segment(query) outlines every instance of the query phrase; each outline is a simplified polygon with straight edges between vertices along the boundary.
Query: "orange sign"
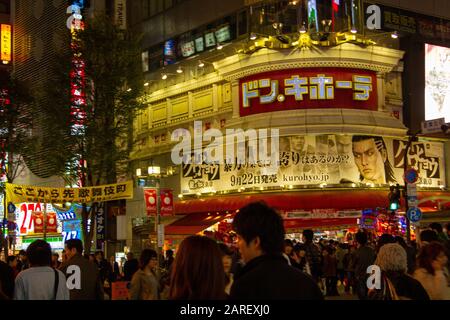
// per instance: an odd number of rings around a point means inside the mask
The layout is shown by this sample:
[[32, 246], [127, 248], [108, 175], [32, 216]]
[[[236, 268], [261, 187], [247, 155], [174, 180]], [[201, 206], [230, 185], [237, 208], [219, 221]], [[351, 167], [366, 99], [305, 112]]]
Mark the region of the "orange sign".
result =
[[4, 61], [11, 61], [11, 25], [5, 24], [1, 24], [1, 60]]

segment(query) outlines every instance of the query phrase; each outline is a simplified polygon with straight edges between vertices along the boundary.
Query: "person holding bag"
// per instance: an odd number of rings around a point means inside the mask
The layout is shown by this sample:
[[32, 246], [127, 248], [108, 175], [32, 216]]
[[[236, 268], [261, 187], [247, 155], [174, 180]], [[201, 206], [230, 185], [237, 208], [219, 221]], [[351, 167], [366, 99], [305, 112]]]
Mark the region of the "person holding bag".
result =
[[390, 243], [382, 246], [377, 256], [375, 263], [381, 270], [381, 289], [369, 289], [369, 300], [429, 300], [430, 298], [421, 283], [407, 274], [407, 254], [403, 247], [397, 243]]

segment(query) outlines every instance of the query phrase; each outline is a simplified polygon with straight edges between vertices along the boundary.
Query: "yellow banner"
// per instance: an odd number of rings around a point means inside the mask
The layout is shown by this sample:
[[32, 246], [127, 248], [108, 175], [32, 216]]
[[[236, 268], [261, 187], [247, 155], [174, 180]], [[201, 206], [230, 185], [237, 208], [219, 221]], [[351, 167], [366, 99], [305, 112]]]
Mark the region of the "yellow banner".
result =
[[1, 24], [1, 60], [4, 61], [11, 61], [11, 25], [5, 24]]
[[52, 203], [58, 203], [73, 202], [80, 203], [99, 202], [124, 199], [133, 199], [133, 181], [126, 181], [128, 182], [91, 187], [79, 188], [57, 188], [41, 187], [26, 185], [19, 185], [6, 183], [6, 194], [8, 202], [17, 203], [29, 202]]

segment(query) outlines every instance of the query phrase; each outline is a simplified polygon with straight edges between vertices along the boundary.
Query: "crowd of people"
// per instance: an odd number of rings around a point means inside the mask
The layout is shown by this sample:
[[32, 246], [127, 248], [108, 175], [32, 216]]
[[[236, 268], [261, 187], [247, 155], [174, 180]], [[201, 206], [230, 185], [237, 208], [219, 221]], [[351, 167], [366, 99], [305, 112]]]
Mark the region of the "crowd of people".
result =
[[[241, 208], [233, 219], [233, 229], [237, 236], [237, 243], [232, 247], [205, 236], [189, 236], [182, 241], [175, 254], [169, 249], [158, 265], [158, 253], [151, 249], [144, 249], [137, 260], [130, 251], [122, 269], [112, 256], [108, 262], [101, 251], [83, 256], [83, 245], [80, 239], [66, 240], [62, 261], [52, 253], [49, 243], [38, 239], [17, 256], [8, 257], [7, 263], [0, 263], [0, 299], [33, 300], [101, 300], [111, 298], [111, 285], [117, 281], [129, 281], [129, 300], [219, 300], [224, 299], [243, 300], [322, 300], [326, 296], [340, 295], [338, 287], [343, 288], [344, 293], [357, 295], [359, 299], [388, 300], [406, 299], [423, 300], [434, 300], [449, 299], [449, 240], [441, 225], [433, 224], [430, 229], [421, 231], [418, 246], [407, 244], [403, 238], [385, 234], [374, 241], [363, 230], [355, 234], [354, 243], [342, 243], [332, 240], [315, 241], [313, 230], [303, 230], [302, 239], [286, 239], [282, 217], [272, 208], [260, 201]], [[380, 280], [381, 286], [369, 287], [368, 280], [371, 275], [367, 271], [373, 264], [381, 270]]]

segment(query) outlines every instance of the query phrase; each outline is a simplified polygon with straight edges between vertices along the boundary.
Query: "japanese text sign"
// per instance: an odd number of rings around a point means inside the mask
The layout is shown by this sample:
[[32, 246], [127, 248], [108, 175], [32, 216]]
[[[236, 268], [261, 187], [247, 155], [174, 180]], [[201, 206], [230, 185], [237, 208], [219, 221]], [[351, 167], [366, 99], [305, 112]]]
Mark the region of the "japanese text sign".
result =
[[11, 61], [11, 42], [12, 44], [11, 37], [12, 34], [11, 29], [11, 25], [5, 24], [1, 24], [1, 60], [4, 61]]
[[298, 109], [344, 108], [353, 109], [377, 110], [377, 97], [376, 76], [375, 72], [366, 70], [339, 68], [304, 68], [265, 72], [240, 79], [240, 115], [245, 116], [258, 113]]
[[14, 203], [29, 202], [52, 203], [79, 202], [77, 203], [99, 202], [123, 199], [132, 199], [133, 195], [133, 184], [132, 180], [127, 182], [115, 184], [81, 188], [56, 188], [42, 187], [26, 185], [6, 184], [6, 192], [8, 201]]

